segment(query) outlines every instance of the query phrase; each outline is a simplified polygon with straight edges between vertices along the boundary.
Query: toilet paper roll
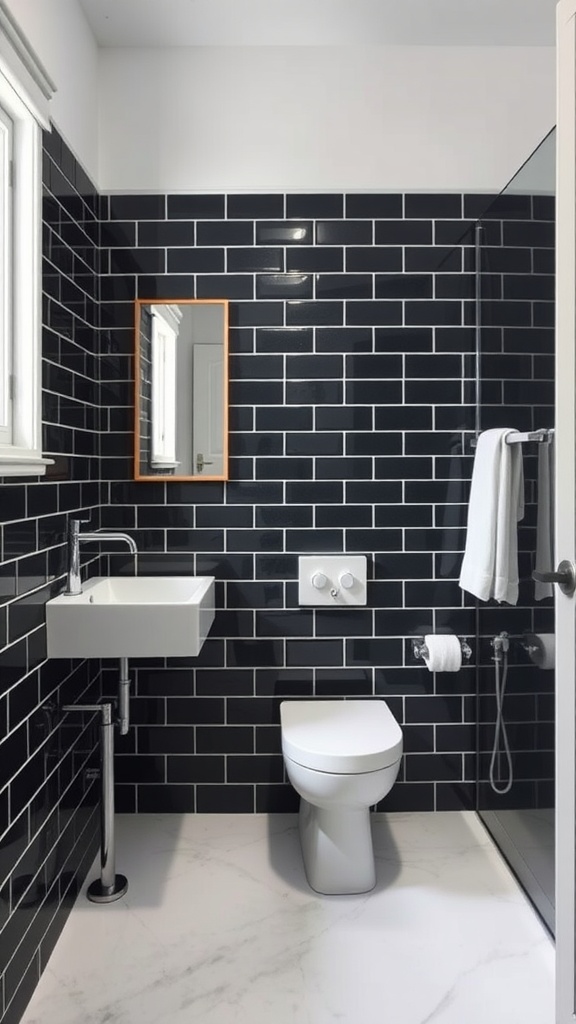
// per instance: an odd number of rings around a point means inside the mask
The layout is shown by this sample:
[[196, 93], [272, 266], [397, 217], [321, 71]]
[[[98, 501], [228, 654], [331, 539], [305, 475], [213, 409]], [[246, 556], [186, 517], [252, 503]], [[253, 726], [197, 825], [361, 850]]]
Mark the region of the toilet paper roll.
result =
[[532, 662], [542, 669], [554, 669], [555, 665], [555, 634], [550, 633], [546, 634], [525, 634], [526, 649]]
[[431, 634], [424, 637], [426, 647], [429, 655], [424, 655], [424, 660], [429, 672], [456, 672], [460, 670], [462, 665], [462, 650], [459, 638], [452, 634], [444, 635]]

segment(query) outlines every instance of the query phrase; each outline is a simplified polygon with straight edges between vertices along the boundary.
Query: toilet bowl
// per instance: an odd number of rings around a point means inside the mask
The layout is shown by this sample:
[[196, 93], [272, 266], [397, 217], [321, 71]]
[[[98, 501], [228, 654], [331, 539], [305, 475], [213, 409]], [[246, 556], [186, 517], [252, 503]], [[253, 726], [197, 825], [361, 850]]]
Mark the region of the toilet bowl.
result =
[[403, 745], [402, 731], [386, 704], [380, 700], [318, 701], [284, 701], [280, 706], [283, 756], [288, 778], [300, 796], [299, 829], [304, 866], [309, 884], [317, 892], [328, 895], [362, 893], [374, 888], [376, 879], [370, 820], [370, 807], [380, 801], [391, 789], [398, 775]]

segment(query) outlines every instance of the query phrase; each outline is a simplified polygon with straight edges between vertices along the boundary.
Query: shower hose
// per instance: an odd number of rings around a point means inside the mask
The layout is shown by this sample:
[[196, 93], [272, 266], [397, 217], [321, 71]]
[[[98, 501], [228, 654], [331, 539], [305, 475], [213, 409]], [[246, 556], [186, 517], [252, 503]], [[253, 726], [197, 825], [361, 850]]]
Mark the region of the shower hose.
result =
[[[494, 652], [496, 712], [496, 720], [493, 747], [489, 771], [489, 778], [492, 789], [498, 794], [503, 795], [509, 792], [513, 783], [513, 769], [510, 748], [503, 713], [503, 706], [506, 688], [508, 669], [508, 637], [500, 635], [493, 640]], [[502, 746], [506, 761], [508, 781], [503, 785], [501, 781], [495, 779], [496, 769], [496, 762], [501, 752]]]

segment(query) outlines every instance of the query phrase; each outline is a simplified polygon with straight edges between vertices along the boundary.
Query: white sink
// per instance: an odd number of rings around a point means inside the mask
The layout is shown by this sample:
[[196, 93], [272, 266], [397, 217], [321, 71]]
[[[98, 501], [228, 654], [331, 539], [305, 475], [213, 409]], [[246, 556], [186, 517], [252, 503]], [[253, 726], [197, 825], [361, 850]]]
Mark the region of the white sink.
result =
[[215, 578], [211, 576], [182, 577], [115, 577], [93, 578], [83, 584], [83, 593], [73, 596], [61, 595], [47, 602], [47, 653], [49, 658], [169, 657], [197, 656], [211, 627], [215, 612]]

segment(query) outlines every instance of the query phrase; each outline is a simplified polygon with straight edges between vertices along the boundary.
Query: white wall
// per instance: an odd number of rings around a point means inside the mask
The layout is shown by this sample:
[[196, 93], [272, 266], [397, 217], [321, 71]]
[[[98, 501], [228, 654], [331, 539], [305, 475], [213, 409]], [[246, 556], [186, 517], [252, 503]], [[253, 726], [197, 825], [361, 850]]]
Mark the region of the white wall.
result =
[[65, 140], [96, 184], [98, 172], [98, 48], [82, 11], [75, 0], [6, 0], [7, 5], [58, 89], [50, 105], [51, 117]]
[[554, 123], [555, 117], [554, 48], [544, 47], [201, 47], [164, 49], [106, 49], [101, 52], [100, 103], [100, 185], [105, 191], [252, 190], [339, 190], [346, 189], [499, 191]]

